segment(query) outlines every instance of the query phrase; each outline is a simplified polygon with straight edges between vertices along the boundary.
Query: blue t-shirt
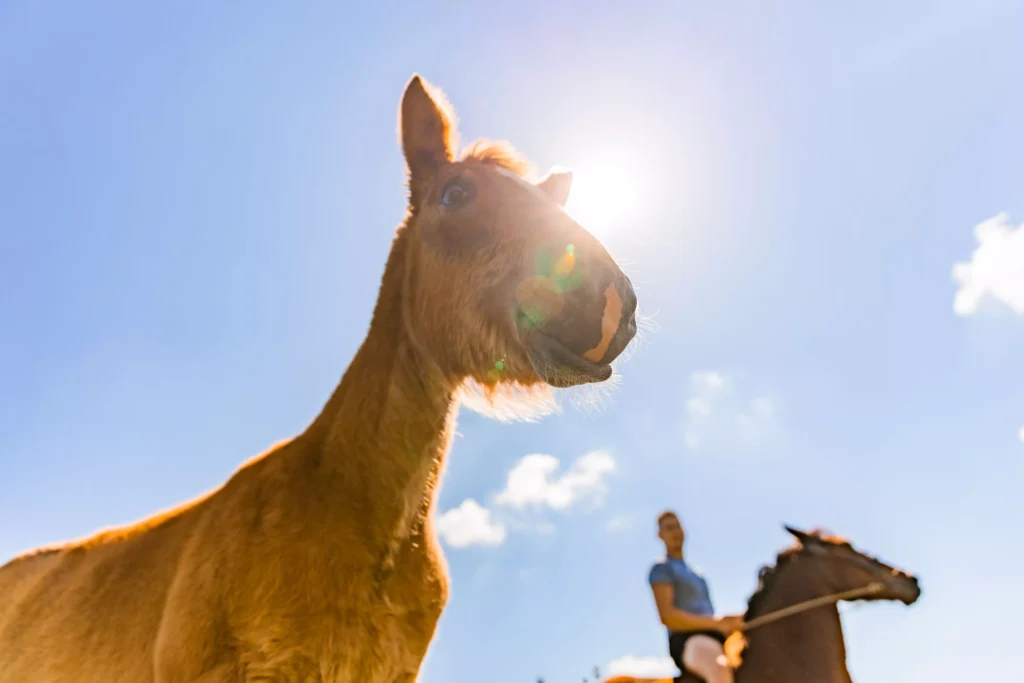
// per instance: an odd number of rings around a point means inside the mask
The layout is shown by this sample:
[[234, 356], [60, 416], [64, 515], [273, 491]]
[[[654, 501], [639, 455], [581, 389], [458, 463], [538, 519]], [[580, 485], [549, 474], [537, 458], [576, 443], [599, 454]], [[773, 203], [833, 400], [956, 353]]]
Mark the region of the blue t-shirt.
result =
[[678, 609], [701, 616], [714, 616], [714, 611], [707, 583], [703, 577], [687, 565], [684, 560], [675, 558], [668, 558], [653, 565], [649, 574], [649, 582], [652, 586], [657, 583], [668, 583], [674, 587], [674, 606]]

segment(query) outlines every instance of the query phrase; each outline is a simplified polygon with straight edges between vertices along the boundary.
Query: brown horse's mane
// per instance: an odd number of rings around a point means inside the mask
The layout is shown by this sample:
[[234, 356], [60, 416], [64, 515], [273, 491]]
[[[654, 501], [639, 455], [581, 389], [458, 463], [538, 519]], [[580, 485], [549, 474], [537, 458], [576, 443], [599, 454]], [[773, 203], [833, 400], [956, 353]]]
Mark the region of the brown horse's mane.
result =
[[[758, 586], [750, 597], [744, 619], [749, 620], [753, 618], [762, 606], [767, 596], [773, 588], [780, 571], [795, 558], [799, 557], [804, 547], [798, 540], [795, 544], [781, 551], [777, 554], [774, 566], [765, 565], [761, 567], [758, 577]], [[851, 548], [850, 544], [846, 539], [829, 533], [822, 529], [814, 529], [806, 534], [821, 542]]]
[[[744, 621], [749, 621], [757, 615], [773, 588], [782, 569], [803, 553], [804, 545], [798, 541], [777, 554], [775, 564], [762, 566], [758, 575], [758, 585], [748, 601], [747, 609], [744, 616]], [[725, 648], [727, 659], [734, 668], [740, 665], [746, 645], [746, 640], [742, 633], [734, 633], [727, 641]], [[808, 532], [807, 535], [821, 542], [848, 548], [853, 547], [846, 539], [819, 528]]]

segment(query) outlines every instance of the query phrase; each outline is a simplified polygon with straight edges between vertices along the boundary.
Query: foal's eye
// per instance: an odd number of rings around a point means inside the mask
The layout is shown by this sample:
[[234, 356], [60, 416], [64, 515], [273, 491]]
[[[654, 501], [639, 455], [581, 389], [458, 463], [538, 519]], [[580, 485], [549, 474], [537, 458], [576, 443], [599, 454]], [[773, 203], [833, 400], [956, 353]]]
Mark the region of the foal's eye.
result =
[[445, 187], [441, 197], [441, 205], [446, 209], [450, 210], [455, 209], [467, 202], [470, 197], [470, 191], [471, 187], [464, 180], [454, 180]]

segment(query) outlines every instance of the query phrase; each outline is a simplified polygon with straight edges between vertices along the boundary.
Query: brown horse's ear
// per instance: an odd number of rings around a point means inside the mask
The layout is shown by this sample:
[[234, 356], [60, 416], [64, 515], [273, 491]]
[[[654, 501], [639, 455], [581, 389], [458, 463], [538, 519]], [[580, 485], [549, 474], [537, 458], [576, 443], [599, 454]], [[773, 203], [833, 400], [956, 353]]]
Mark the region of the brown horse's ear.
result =
[[408, 169], [411, 200], [412, 206], [418, 206], [423, 194], [436, 176], [437, 171], [445, 164], [452, 161], [457, 143], [454, 114], [443, 93], [415, 74], [405, 88], [400, 109], [400, 132], [402, 146]]
[[569, 197], [573, 179], [573, 175], [571, 171], [551, 171], [537, 186], [551, 197], [555, 202], [564, 207]]
[[794, 528], [784, 524], [784, 529], [790, 534], [803, 544], [805, 545], [811, 542], [812, 539], [807, 533]]

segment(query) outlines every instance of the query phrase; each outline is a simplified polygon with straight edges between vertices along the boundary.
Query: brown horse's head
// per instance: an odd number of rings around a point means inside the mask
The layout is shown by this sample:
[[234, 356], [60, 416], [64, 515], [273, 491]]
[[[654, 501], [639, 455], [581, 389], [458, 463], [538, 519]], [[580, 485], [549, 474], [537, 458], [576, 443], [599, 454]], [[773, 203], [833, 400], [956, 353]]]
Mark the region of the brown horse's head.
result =
[[[869, 597], [859, 599], [900, 601], [908, 605], [917, 601], [921, 592], [917, 578], [854, 549], [847, 541], [819, 531], [806, 532], [786, 526], [786, 530], [799, 542], [778, 554], [775, 566], [762, 568], [757, 589], [748, 602], [745, 621], [749, 622], [805, 601], [879, 584], [881, 589]], [[735, 667], [742, 666], [737, 672], [737, 680], [760, 680], [767, 671], [779, 680], [848, 681], [840, 616], [835, 604], [785, 616], [782, 620], [755, 628], [747, 633], [733, 633], [725, 645], [728, 660]]]
[[636, 333], [636, 297], [631, 283], [599, 241], [563, 211], [573, 177], [567, 172], [553, 172], [537, 183], [528, 180], [525, 164], [505, 145], [477, 143], [460, 155], [456, 150], [455, 118], [443, 95], [416, 75], [407, 86], [400, 105], [400, 136], [409, 174], [410, 204], [405, 230], [408, 243], [404, 290], [405, 322], [413, 339], [452, 380], [472, 379], [488, 387], [507, 382], [527, 386], [542, 383], [563, 387], [607, 380], [612, 374], [610, 363], [623, 352]]
[[807, 570], [820, 583], [824, 593], [836, 593], [859, 588], [874, 584], [881, 586], [881, 590], [860, 600], [896, 600], [910, 606], [920, 597], [921, 591], [917, 577], [882, 562], [855, 549], [845, 540], [819, 532], [806, 532], [790, 527], [783, 527], [800, 542], [796, 554], [807, 557], [807, 563], [813, 563], [813, 570]]

